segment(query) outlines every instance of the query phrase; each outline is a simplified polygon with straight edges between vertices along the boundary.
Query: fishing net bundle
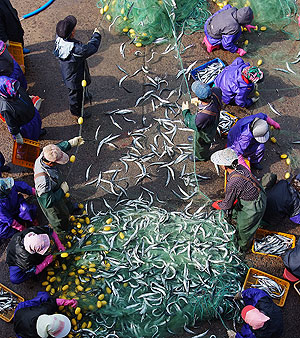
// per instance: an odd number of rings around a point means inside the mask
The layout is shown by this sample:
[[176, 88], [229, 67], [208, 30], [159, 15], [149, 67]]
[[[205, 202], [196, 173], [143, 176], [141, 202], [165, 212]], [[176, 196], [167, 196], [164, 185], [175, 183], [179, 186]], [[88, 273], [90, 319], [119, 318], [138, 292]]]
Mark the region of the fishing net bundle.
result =
[[[173, 36], [173, 28], [171, 20], [174, 21], [177, 29], [183, 28], [190, 33], [203, 29], [204, 23], [211, 13], [207, 10], [208, 6], [207, 0], [192, 0], [188, 1], [182, 0], [139, 0], [135, 1], [123, 0], [115, 0], [111, 1], [105, 0], [100, 0], [97, 4], [101, 14], [104, 15], [106, 20], [112, 23], [115, 30], [120, 33], [127, 34], [135, 43], [144, 45], [149, 44], [158, 39], [163, 39], [164, 41]], [[169, 13], [172, 13], [171, 18]]]
[[234, 240], [235, 229], [224, 219], [222, 211], [214, 211], [208, 214], [202, 211], [202, 206], [194, 214], [189, 216], [181, 212], [169, 212], [163, 209], [149, 206], [147, 201], [140, 199], [126, 202], [119, 211], [109, 212], [92, 217], [90, 225], [84, 224], [84, 219], [74, 220], [74, 227], [67, 237], [69, 257], [57, 260], [54, 268], [50, 269], [46, 289], [56, 296], [69, 299], [76, 298], [83, 314], [78, 316], [70, 309], [63, 310], [72, 320], [73, 330], [83, 338], [88, 324], [95, 337], [104, 337], [114, 333], [114, 337], [165, 337], [179, 332], [188, 326], [194, 326], [199, 321], [222, 317], [228, 319], [236, 317], [236, 307], [233, 303], [233, 297], [241, 287], [241, 282], [248, 268], [240, 258]]

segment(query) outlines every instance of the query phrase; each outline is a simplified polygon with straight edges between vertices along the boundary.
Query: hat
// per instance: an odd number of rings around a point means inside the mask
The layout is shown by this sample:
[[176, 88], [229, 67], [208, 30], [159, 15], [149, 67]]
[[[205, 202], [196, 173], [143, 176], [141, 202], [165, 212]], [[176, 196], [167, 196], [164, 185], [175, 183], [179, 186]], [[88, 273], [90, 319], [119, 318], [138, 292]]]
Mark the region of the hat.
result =
[[67, 39], [71, 34], [77, 23], [77, 19], [74, 16], [70, 15], [65, 18], [57, 23], [56, 30], [57, 35], [63, 39]]
[[202, 81], [194, 81], [191, 87], [192, 91], [196, 94], [199, 99], [204, 99], [208, 98], [211, 94], [212, 93], [211, 89], [209, 85], [201, 82]]
[[14, 179], [10, 177], [8, 178], [0, 178], [0, 196], [2, 195], [6, 196], [10, 191], [14, 185]]
[[257, 67], [255, 66], [249, 66], [244, 68], [243, 67], [241, 74], [247, 79], [253, 83], [255, 83], [262, 80], [264, 76], [263, 72]]
[[245, 306], [242, 310], [241, 315], [244, 321], [248, 324], [255, 330], [259, 329], [259, 328], [263, 327], [264, 323], [270, 319], [270, 318], [258, 310], [258, 309], [251, 305], [247, 305], [249, 306]]
[[269, 132], [268, 123], [264, 120], [259, 118], [255, 118], [251, 124], [252, 133], [256, 141], [260, 143], [266, 143], [269, 138]]
[[50, 335], [51, 337], [62, 338], [67, 336], [71, 329], [71, 323], [69, 319], [64, 315], [60, 314], [46, 315], [44, 314], [39, 316], [36, 323], [36, 327], [38, 335], [42, 338], [46, 338]]
[[218, 165], [231, 166], [234, 161], [239, 159], [238, 158], [238, 157], [234, 150], [230, 148], [225, 148], [227, 149], [220, 150], [212, 154], [210, 160], [216, 165]]
[[58, 146], [51, 144], [43, 148], [43, 156], [46, 160], [50, 162], [54, 162], [60, 164], [66, 164], [69, 160], [69, 156], [61, 150]]
[[254, 17], [252, 9], [248, 6], [244, 7], [243, 7], [237, 10], [236, 15], [237, 21], [240, 25], [244, 25], [249, 24], [251, 23]]
[[25, 250], [31, 254], [33, 254], [37, 253], [41, 255], [43, 255], [46, 253], [50, 246], [50, 240], [48, 235], [46, 234], [37, 234], [33, 232], [30, 232], [24, 236], [24, 244]]

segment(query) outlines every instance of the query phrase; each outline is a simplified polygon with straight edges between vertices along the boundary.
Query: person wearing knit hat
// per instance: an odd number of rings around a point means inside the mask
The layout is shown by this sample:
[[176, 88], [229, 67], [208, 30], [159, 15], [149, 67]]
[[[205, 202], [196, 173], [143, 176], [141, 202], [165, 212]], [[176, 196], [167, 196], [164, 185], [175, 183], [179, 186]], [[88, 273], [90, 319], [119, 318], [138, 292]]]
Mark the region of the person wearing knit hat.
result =
[[214, 81], [215, 85], [222, 90], [222, 99], [225, 104], [235, 104], [239, 106], [248, 108], [253, 104], [259, 100], [259, 96], [250, 97], [253, 93], [257, 87], [257, 83], [262, 82], [264, 75], [262, 71], [257, 67], [251, 67], [249, 63], [245, 63], [242, 58], [238, 57], [229, 65], [223, 69], [221, 73], [218, 74]]
[[[54, 56], [58, 58], [60, 65], [63, 80], [69, 92], [69, 105], [71, 114], [77, 116], [81, 116], [82, 103], [83, 99], [83, 90], [82, 81], [85, 80], [88, 87], [91, 82], [88, 65], [86, 59], [98, 51], [101, 41], [101, 36], [99, 31], [96, 27], [90, 40], [87, 44], [82, 44], [79, 40], [75, 39], [75, 35], [77, 20], [74, 16], [70, 15], [57, 23], [56, 30], [57, 37], [55, 43], [55, 48], [53, 52]], [[90, 100], [91, 104], [91, 96], [88, 91], [87, 87], [85, 87], [85, 96], [84, 100]], [[84, 117], [89, 118], [92, 113], [84, 113]]]
[[229, 338], [279, 338], [283, 332], [283, 317], [281, 308], [277, 306], [266, 292], [262, 290], [254, 288], [250, 288], [236, 294], [235, 301], [243, 299], [245, 306], [242, 310], [241, 315], [245, 323], [241, 331], [237, 333], [232, 330], [228, 330], [227, 333]]
[[84, 139], [80, 136], [78, 136], [66, 141], [61, 142], [55, 145], [54, 144], [50, 144], [43, 148], [43, 150], [38, 158], [36, 159], [34, 167], [34, 178], [36, 193], [36, 197], [39, 204], [50, 225], [59, 233], [67, 229], [69, 225], [69, 219], [70, 215], [77, 207], [65, 196], [69, 189], [67, 182], [63, 178], [62, 174], [58, 167], [69, 162], [69, 157], [65, 152], [74, 147], [80, 146], [84, 144]]
[[[193, 114], [189, 108], [189, 104], [185, 101], [182, 105], [182, 113], [184, 118], [184, 122], [187, 127], [192, 129], [195, 131], [194, 136], [196, 140], [195, 145], [195, 156], [190, 154], [189, 159], [193, 161], [205, 161], [209, 160], [209, 149], [215, 137], [219, 120], [220, 111], [222, 107], [221, 96], [221, 91], [218, 87], [212, 88], [207, 84], [198, 81], [193, 82], [191, 89], [197, 97], [193, 98], [190, 102], [197, 106], [197, 114]], [[192, 136], [189, 136], [187, 140], [192, 141]]]

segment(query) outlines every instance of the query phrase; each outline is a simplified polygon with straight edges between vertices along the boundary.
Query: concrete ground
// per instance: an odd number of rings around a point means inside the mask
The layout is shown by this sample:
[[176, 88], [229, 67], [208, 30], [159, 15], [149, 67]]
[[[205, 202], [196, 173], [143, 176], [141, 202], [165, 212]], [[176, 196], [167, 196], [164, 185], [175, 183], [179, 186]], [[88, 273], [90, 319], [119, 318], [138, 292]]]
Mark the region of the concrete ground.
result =
[[[124, 167], [119, 160], [127, 151], [132, 142], [128, 132], [153, 124], [147, 133], [147, 140], [152, 142], [158, 131], [156, 121], [152, 118], [164, 118], [164, 108], [153, 111], [151, 101], [135, 107], [136, 99], [152, 88], [143, 86], [144, 82], [149, 82], [142, 71], [135, 77], [124, 80], [124, 86], [132, 93], [128, 93], [123, 89], [118, 87], [118, 82], [124, 74], [116, 68], [117, 63], [131, 75], [143, 65], [148, 66], [152, 79], [156, 76], [167, 80], [170, 89], [178, 89], [181, 79], [175, 80], [180, 65], [171, 51], [165, 56], [161, 55], [167, 45], [140, 48], [142, 56], [135, 56], [136, 47], [127, 43], [125, 50], [125, 60], [120, 56], [119, 47], [122, 42], [129, 41], [126, 36], [119, 36], [107, 30], [108, 26], [103, 20], [101, 24], [105, 29], [102, 35], [103, 40], [99, 52], [89, 59], [92, 82], [90, 89], [93, 95], [93, 105], [85, 108], [93, 113], [92, 118], [84, 121], [82, 135], [88, 141], [77, 151], [75, 164], [66, 164], [62, 169], [66, 175], [73, 201], [85, 203], [93, 201], [95, 209], [106, 210], [101, 196], [113, 205], [116, 199], [113, 195], [93, 185], [85, 185], [86, 168], [92, 164], [88, 180], [96, 179], [100, 171], [120, 169], [119, 178], [125, 176]], [[69, 139], [79, 134], [79, 127], [76, 120], [68, 111], [67, 91], [62, 82], [58, 63], [52, 54], [54, 44], [56, 23], [67, 15], [72, 14], [78, 18], [77, 39], [87, 42], [95, 27], [99, 25], [100, 14], [94, 1], [57, 0], [48, 9], [36, 16], [22, 22], [25, 33], [25, 45], [32, 50], [25, 58], [26, 74], [30, 95], [38, 95], [44, 99], [40, 112], [47, 135], [41, 142], [42, 147], [47, 144]], [[299, 145], [292, 145], [290, 141], [299, 140], [299, 64], [291, 65], [297, 75], [283, 73], [274, 71], [275, 67], [285, 68], [285, 61], [292, 61], [297, 54], [299, 42], [289, 40], [281, 33], [272, 34], [258, 32], [242, 36], [239, 43], [248, 38], [250, 42], [245, 60], [255, 63], [262, 58], [264, 62], [261, 67], [266, 75], [266, 81], [258, 87], [262, 98], [254, 107], [248, 110], [237, 107], [227, 106], [227, 110], [235, 113], [239, 118], [259, 112], [267, 113], [281, 124], [281, 132], [275, 135], [278, 140], [277, 144], [267, 143], [262, 172], [255, 172], [259, 178], [265, 173], [271, 171], [277, 174], [279, 179], [283, 179], [287, 170], [294, 174], [299, 172]], [[196, 60], [199, 66], [214, 57], [219, 57], [229, 65], [237, 56], [223, 51], [216, 51], [210, 56], [201, 45], [203, 34], [197, 33], [183, 38], [184, 45], [195, 44], [189, 49], [181, 56], [185, 69]], [[177, 185], [173, 180], [167, 188], [163, 188], [167, 175], [167, 170], [155, 171], [154, 166], [149, 169], [151, 180], [147, 178], [143, 181], [143, 186], [159, 194], [159, 198], [168, 202], [168, 208], [181, 211], [187, 203], [179, 200], [171, 193], [171, 189], [176, 189]], [[196, 172], [209, 177], [213, 180], [200, 182], [200, 190], [208, 197], [193, 198], [195, 207], [209, 199], [215, 200], [223, 197], [223, 177], [218, 177], [211, 162], [196, 164]], [[291, 285], [283, 311], [285, 323], [284, 338], [298, 337], [300, 332], [299, 315], [299, 296]], [[22, 295], [27, 299], [34, 297], [37, 291], [42, 290], [40, 283], [43, 277], [18, 285], [13, 285], [9, 282], [7, 265], [5, 263], [5, 250], [7, 242], [0, 246], [0, 282]], [[284, 269], [281, 259], [249, 254], [245, 257], [251, 266], [280, 277]], [[140, 185], [135, 183], [141, 169], [131, 163], [127, 176], [129, 198], [137, 198], [141, 192]], [[1, 123], [0, 148], [9, 164], [12, 152], [12, 140], [5, 124]], [[100, 124], [98, 141], [110, 134], [121, 134], [114, 144], [119, 148], [104, 146], [99, 156], [95, 156], [98, 143], [93, 141], [97, 129]], [[17, 8], [20, 16], [35, 9], [45, 2], [41, 0], [31, 1], [27, 0], [21, 1], [11, 0], [12, 4]], [[226, 331], [218, 320], [210, 323], [204, 323], [194, 331], [200, 333], [210, 328], [209, 334], [214, 334], [218, 337], [226, 337]], [[122, 126], [122, 130], [114, 126], [105, 112], [125, 108], [132, 109], [134, 113], [126, 115], [137, 123], [124, 121], [121, 116], [114, 116], [115, 121]], [[32, 171], [12, 164], [12, 173], [3, 175], [23, 180], [32, 185], [33, 181]], [[294, 234], [298, 237], [300, 233], [299, 227], [287, 220], [281, 224], [276, 224], [270, 229]], [[0, 338], [14, 337], [12, 325], [0, 321]], [[174, 144], [185, 143], [189, 132], [178, 130], [174, 139]], [[280, 153], [288, 153], [292, 160], [292, 167], [288, 167], [284, 161], [280, 159]], [[212, 150], [221, 149], [227, 140], [217, 138]], [[270, 111], [267, 101], [283, 114], [279, 117]], [[174, 167], [176, 179], [180, 175], [183, 163]], [[185, 160], [187, 173], [193, 171], [193, 164]], [[151, 61], [147, 62], [155, 50], [156, 53]], [[276, 58], [272, 58], [272, 51], [277, 51]], [[190, 333], [176, 337], [191, 337]], [[40, 212], [39, 217], [43, 225], [43, 217]], [[176, 121], [181, 118], [180, 114], [174, 118]], [[232, 323], [227, 323], [228, 327], [232, 329]], [[178, 127], [184, 127], [178, 122]], [[141, 143], [147, 148], [147, 143]]]

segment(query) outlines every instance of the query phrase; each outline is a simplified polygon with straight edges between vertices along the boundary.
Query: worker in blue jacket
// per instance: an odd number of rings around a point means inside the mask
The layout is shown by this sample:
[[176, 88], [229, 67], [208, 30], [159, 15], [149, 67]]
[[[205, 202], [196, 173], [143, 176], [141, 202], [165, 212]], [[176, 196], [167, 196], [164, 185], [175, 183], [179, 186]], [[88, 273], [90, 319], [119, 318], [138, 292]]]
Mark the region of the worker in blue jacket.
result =
[[2, 172], [8, 172], [12, 169], [7, 165], [5, 165], [5, 159], [1, 151], [0, 154], [0, 177], [2, 177]]

